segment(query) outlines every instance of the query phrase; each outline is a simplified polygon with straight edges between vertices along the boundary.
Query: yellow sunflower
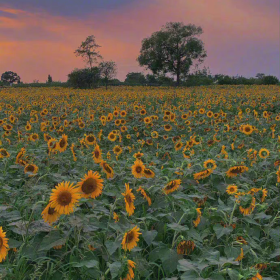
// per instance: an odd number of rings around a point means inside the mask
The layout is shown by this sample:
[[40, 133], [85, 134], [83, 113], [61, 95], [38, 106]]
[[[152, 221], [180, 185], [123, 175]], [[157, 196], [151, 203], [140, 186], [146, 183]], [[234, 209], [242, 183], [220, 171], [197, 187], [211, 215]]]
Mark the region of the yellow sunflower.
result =
[[126, 211], [130, 217], [134, 212], [135, 208], [134, 203], [135, 197], [133, 193], [132, 192], [132, 188], [131, 190], [128, 183], [125, 183], [126, 189], [125, 193], [122, 193], [122, 194], [124, 197], [124, 199], [126, 207]]
[[113, 218], [115, 221], [115, 223], [119, 221], [119, 216], [115, 211], [113, 214]]
[[242, 128], [242, 132], [247, 135], [251, 135], [252, 134], [254, 130], [253, 126], [246, 124], [248, 125], [243, 125]]
[[113, 148], [113, 152], [118, 156], [123, 152], [123, 149], [119, 146], [117, 145]]
[[102, 152], [99, 146], [100, 145], [96, 145], [94, 151], [92, 153], [94, 162], [96, 163], [100, 163], [102, 160]]
[[195, 246], [194, 242], [189, 240], [190, 241], [181, 241], [177, 246], [177, 253], [183, 255], [188, 255], [194, 250]]
[[57, 145], [57, 150], [60, 152], [64, 152], [66, 150], [68, 143], [68, 136], [64, 134], [63, 134], [61, 139], [59, 141]]
[[3, 230], [1, 226], [0, 229], [0, 264], [4, 259], [5, 261], [5, 259], [7, 255], [9, 246], [8, 245], [8, 238], [6, 238], [6, 234]]
[[130, 280], [134, 279], [134, 274], [135, 264], [136, 266], [135, 262], [131, 261], [132, 260], [127, 260], [126, 266], [123, 271], [124, 272], [124, 276], [123, 274], [120, 279], [123, 280]]
[[103, 187], [103, 179], [100, 178], [100, 174], [98, 172], [94, 172], [90, 170], [87, 175], [86, 173], [83, 180], [82, 178], [81, 181], [77, 184], [79, 192], [80, 192], [82, 197], [87, 198], [92, 197], [90, 198], [95, 198], [101, 195]]
[[73, 182], [71, 185], [70, 182], [63, 182], [58, 184], [55, 188], [56, 189], [52, 189], [52, 193], [50, 199], [50, 206], [56, 210], [59, 214], [68, 214], [72, 213], [81, 196], [78, 189], [73, 187]]
[[241, 250], [240, 255], [234, 260], [236, 261], [240, 261], [244, 258], [244, 254], [243, 249], [242, 247]]
[[107, 179], [112, 178], [113, 178], [114, 174], [114, 172], [112, 168], [107, 162], [102, 160], [100, 163], [100, 167], [101, 166], [103, 171], [106, 173]]
[[239, 174], [245, 173], [244, 172], [249, 170], [248, 167], [244, 166], [240, 165], [242, 166], [234, 166], [228, 169], [228, 171], [226, 173], [227, 177], [232, 178], [230, 177], [235, 177]]
[[175, 191], [180, 187], [181, 181], [180, 179], [176, 179], [178, 180], [173, 180], [168, 183], [163, 189], [163, 191], [166, 195], [167, 194], [171, 193]]
[[208, 169], [201, 171], [194, 174], [193, 175], [194, 179], [197, 180], [201, 180], [206, 178], [210, 176], [213, 172], [213, 170], [211, 169]]
[[94, 145], [96, 142], [96, 137], [92, 134], [88, 134], [90, 135], [85, 135], [85, 143], [88, 145]]
[[201, 218], [202, 214], [200, 209], [202, 208], [196, 208], [197, 216], [196, 220], [193, 221], [194, 226], [197, 227], [201, 220]]
[[110, 132], [108, 136], [108, 139], [113, 142], [116, 141], [117, 136], [115, 136], [117, 135], [112, 132]]
[[51, 207], [50, 202], [42, 212], [42, 217], [45, 222], [50, 224], [50, 225], [56, 221], [60, 216], [60, 214], [55, 210], [56, 209]]
[[25, 175], [27, 173], [29, 173], [29, 176], [33, 176], [37, 174], [38, 170], [38, 167], [34, 164], [26, 164], [25, 169], [24, 167], [24, 171]]
[[150, 170], [152, 169], [146, 168], [145, 168], [143, 172], [144, 177], [147, 178], [153, 178], [155, 175], [154, 171]]
[[213, 170], [217, 168], [216, 162], [214, 160], [210, 159], [205, 161], [204, 160], [203, 167], [206, 169], [211, 169]]
[[141, 187], [140, 186], [137, 190], [137, 192], [141, 192], [141, 193], [143, 196], [147, 201], [149, 206], [150, 206], [152, 202], [151, 203], [151, 198], [147, 195], [146, 191]]
[[137, 246], [137, 242], [139, 241], [139, 236], [141, 235], [140, 230], [136, 225], [135, 227], [130, 230], [124, 234], [124, 236], [122, 242], [122, 247], [125, 251], [130, 250]]
[[263, 159], [267, 158], [270, 154], [269, 150], [268, 150], [264, 148], [262, 148], [261, 150], [260, 148], [258, 155], [259, 153], [259, 157]]
[[229, 185], [226, 190], [226, 192], [230, 195], [237, 193], [238, 189], [239, 188], [235, 185]]
[[2, 148], [0, 150], [0, 160], [2, 158], [6, 158], [10, 157], [10, 155], [8, 151], [6, 149]]
[[144, 176], [144, 171], [145, 167], [142, 161], [140, 160], [142, 159], [136, 159], [136, 161], [135, 161], [133, 166], [131, 167], [132, 169], [132, 174], [133, 174], [135, 178], [140, 178]]

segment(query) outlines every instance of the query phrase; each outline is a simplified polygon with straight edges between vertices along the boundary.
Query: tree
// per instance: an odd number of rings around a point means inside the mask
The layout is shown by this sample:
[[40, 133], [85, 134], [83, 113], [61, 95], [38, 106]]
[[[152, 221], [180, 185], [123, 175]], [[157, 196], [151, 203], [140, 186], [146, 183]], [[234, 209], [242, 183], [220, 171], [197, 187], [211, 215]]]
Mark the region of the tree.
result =
[[19, 83], [20, 83], [20, 78], [17, 73], [11, 71], [8, 71], [4, 72], [1, 76], [1, 80], [4, 84], [8, 84], [11, 85], [16, 82]]
[[256, 76], [257, 79], [263, 79], [265, 76], [265, 74], [263, 73], [257, 73]]
[[262, 80], [262, 84], [267, 85], [272, 85], [279, 84], [279, 79], [277, 77], [270, 75], [266, 76], [264, 76]]
[[76, 49], [74, 53], [77, 55], [75, 56], [81, 56], [84, 60], [90, 67], [90, 70], [94, 69], [93, 68], [93, 64], [96, 63], [99, 58], [101, 59], [102, 57], [97, 50], [100, 46], [96, 43], [94, 34], [90, 36], [88, 36], [85, 41], [83, 41], [78, 49]]
[[146, 84], [146, 80], [144, 75], [142, 73], [138, 72], [131, 72], [126, 75], [126, 78], [124, 82], [127, 84], [132, 85], [140, 85], [138, 84], [142, 85]]
[[87, 88], [92, 88], [97, 87], [98, 83], [100, 79], [100, 74], [99, 69], [98, 67], [94, 67], [90, 69], [89, 68], [81, 69], [77, 69], [73, 70], [69, 75], [68, 73], [68, 83], [71, 87], [78, 88], [86, 89]]
[[115, 62], [111, 61], [104, 61], [99, 64], [99, 69], [101, 78], [103, 78], [107, 90], [107, 88], [108, 84], [110, 80], [111, 80], [116, 76], [117, 72], [117, 67]]
[[207, 57], [203, 42], [196, 37], [203, 33], [202, 28], [191, 24], [185, 25], [179, 22], [171, 22], [163, 26], [161, 30], [153, 33], [150, 38], [145, 38], [142, 42], [142, 46], [140, 51], [140, 55], [137, 59], [141, 67], [142, 66], [146, 66], [146, 68], [151, 70], [155, 74], [164, 74], [169, 73], [177, 77], [177, 85], [179, 85], [181, 78], [187, 75], [191, 67], [194, 63], [198, 64], [202, 63], [206, 55]]
[[47, 83], [52, 83], [53, 81], [51, 75], [49, 73]]

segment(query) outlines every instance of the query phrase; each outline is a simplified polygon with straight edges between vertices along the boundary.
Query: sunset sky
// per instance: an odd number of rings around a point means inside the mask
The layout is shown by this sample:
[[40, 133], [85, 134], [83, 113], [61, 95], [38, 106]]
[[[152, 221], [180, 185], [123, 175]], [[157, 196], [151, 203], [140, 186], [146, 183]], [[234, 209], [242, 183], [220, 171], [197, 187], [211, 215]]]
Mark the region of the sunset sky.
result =
[[117, 63], [118, 69], [117, 79], [124, 80], [127, 73], [143, 71], [144, 68], [139, 67], [136, 59], [139, 54], [142, 39], [149, 36], [167, 22], [176, 21], [198, 25], [203, 28], [204, 33], [201, 37], [205, 44], [208, 56], [204, 65], [210, 68], [213, 74], [220, 73], [232, 75], [239, 74], [248, 77], [260, 72], [274, 75], [280, 78], [280, 58], [279, 54], [280, 44], [280, 33], [279, 26], [280, 0], [110, 0], [0, 0], [0, 74], [8, 70], [18, 73], [23, 82], [32, 82], [33, 80], [46, 81], [48, 74], [52, 76], [54, 80], [66, 81], [67, 75], [75, 68], [81, 68], [86, 65], [82, 60], [74, 55], [74, 51], [88, 35], [95, 35], [98, 44], [102, 46], [100, 52], [105, 60], [113, 60]]

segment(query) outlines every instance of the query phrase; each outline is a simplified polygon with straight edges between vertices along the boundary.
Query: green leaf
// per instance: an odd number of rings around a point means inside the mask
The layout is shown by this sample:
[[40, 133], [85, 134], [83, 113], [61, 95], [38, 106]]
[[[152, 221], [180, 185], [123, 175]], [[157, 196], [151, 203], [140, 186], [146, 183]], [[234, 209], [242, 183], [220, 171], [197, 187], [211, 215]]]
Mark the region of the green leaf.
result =
[[168, 227], [176, 231], [187, 231], [189, 229], [188, 226], [185, 225], [185, 226], [180, 225], [176, 223], [170, 223], [172, 224], [167, 224]]
[[215, 224], [213, 228], [216, 234], [217, 238], [218, 239], [219, 239], [224, 235], [231, 233], [233, 230], [233, 228], [231, 227], [223, 227], [223, 226], [219, 224]]
[[111, 264], [109, 263], [108, 265], [110, 270], [111, 276], [113, 279], [117, 277], [119, 274], [121, 270], [122, 265], [121, 262], [117, 262], [119, 261], [115, 262]]
[[200, 242], [203, 242], [203, 240], [197, 230], [196, 230], [192, 228], [192, 229], [188, 231], [188, 236], [193, 239]]
[[106, 240], [105, 245], [110, 255], [112, 255], [121, 245], [122, 244], [118, 241], [107, 241]]
[[41, 244], [39, 251], [48, 250], [54, 247], [54, 246], [63, 245], [66, 243], [66, 238], [57, 230], [53, 230], [47, 235], [46, 235]]
[[97, 262], [99, 261], [93, 260], [86, 260], [79, 263], [75, 264], [73, 264], [73, 267], [81, 267], [94, 268], [98, 268], [99, 263]]
[[142, 232], [142, 235], [145, 241], [149, 246], [151, 245], [153, 240], [154, 240], [158, 233], [157, 231], [153, 230], [151, 231], [146, 231]]
[[270, 255], [270, 259], [274, 258], [280, 255], [280, 248], [278, 248]]
[[180, 278], [182, 280], [200, 280], [204, 278], [199, 277], [198, 273], [194, 271], [190, 271], [183, 273]]

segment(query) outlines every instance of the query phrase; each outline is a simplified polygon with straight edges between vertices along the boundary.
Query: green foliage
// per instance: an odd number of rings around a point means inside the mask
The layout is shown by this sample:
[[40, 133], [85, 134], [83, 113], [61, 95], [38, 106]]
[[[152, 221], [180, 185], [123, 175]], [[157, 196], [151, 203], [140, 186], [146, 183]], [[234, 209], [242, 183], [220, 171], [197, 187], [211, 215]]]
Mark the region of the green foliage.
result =
[[139, 72], [131, 72], [126, 75], [126, 78], [124, 82], [127, 85], [145, 85], [146, 83], [146, 79], [144, 75], [145, 74], [143, 74]]
[[48, 75], [47, 83], [52, 83], [53, 81], [51, 75]]
[[68, 83], [70, 87], [85, 89], [88, 88], [93, 88], [97, 87], [100, 80], [100, 72], [98, 67], [94, 67], [91, 69], [87, 68], [83, 69], [77, 69], [73, 70], [69, 75], [68, 73]]
[[16, 83], [14, 82], [20, 83], [20, 78], [17, 73], [11, 71], [8, 71], [4, 72], [1, 76], [1, 81], [2, 81], [4, 85], [10, 85]]

